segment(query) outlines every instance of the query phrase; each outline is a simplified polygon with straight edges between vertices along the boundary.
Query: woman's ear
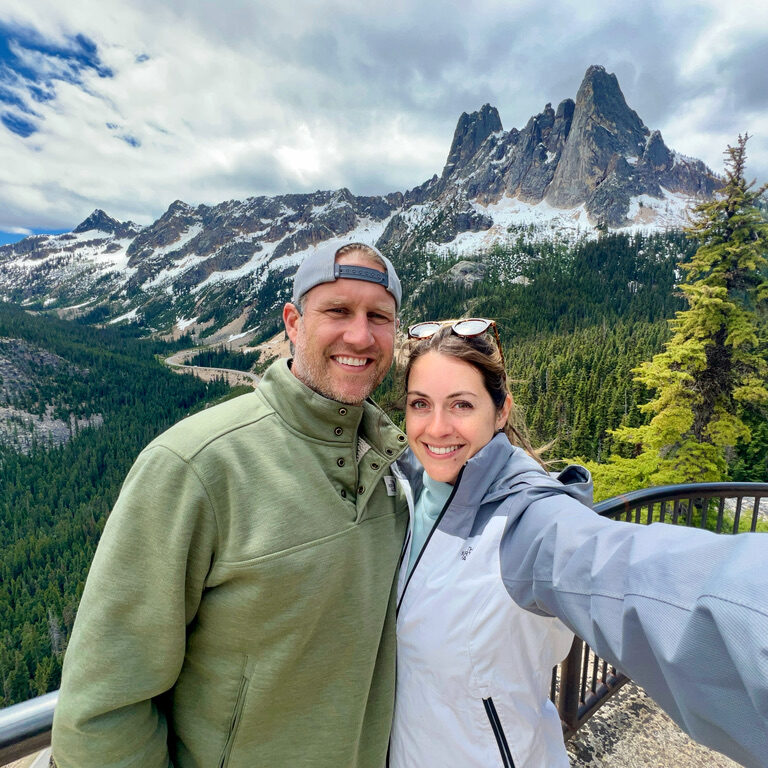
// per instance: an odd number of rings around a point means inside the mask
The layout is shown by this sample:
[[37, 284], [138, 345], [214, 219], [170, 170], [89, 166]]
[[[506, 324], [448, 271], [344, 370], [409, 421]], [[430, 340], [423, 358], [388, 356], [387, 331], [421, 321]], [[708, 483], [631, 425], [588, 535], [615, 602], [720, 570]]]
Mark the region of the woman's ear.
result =
[[512, 395], [507, 394], [504, 402], [498, 413], [495, 426], [497, 430], [503, 430], [506, 424], [512, 405]]

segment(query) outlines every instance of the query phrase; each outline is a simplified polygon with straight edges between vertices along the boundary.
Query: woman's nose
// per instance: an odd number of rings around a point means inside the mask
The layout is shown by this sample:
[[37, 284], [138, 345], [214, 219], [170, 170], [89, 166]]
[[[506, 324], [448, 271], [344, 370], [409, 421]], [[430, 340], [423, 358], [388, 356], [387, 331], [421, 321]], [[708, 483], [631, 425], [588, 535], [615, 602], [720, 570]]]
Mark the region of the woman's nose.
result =
[[436, 436], [440, 436], [448, 434], [452, 431], [451, 421], [447, 414], [446, 415], [442, 409], [438, 408], [433, 411], [429, 426], [429, 432]]

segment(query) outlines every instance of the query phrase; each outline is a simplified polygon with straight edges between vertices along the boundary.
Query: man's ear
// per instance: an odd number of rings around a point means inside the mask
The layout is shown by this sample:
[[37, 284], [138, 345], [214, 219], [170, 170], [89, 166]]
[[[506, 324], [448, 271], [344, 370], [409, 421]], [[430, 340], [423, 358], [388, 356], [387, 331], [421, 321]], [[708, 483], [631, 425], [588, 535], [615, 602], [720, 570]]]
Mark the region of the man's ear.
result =
[[295, 344], [298, 331], [298, 325], [301, 319], [301, 315], [297, 307], [291, 303], [286, 303], [284, 306], [282, 315], [286, 333], [290, 341]]

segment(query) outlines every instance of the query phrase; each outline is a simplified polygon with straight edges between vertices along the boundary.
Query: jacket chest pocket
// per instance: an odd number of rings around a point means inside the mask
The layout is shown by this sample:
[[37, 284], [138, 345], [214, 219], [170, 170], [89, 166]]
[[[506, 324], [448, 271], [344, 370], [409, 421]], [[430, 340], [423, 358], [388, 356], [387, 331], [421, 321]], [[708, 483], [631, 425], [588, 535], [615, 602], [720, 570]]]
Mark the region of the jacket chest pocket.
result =
[[482, 699], [488, 721], [496, 741], [504, 768], [516, 768], [505, 733], [492, 698]]

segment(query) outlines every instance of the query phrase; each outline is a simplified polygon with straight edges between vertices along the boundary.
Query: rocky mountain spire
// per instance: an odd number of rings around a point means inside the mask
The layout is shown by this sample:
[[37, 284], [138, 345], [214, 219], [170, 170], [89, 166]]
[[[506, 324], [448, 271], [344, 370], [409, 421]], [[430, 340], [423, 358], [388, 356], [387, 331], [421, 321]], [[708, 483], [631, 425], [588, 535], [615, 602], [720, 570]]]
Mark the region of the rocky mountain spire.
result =
[[564, 208], [580, 204], [591, 194], [603, 179], [614, 155], [636, 157], [642, 154], [649, 132], [635, 111], [628, 107], [615, 75], [607, 73], [603, 66], [591, 66], [587, 71], [577, 94], [570, 134], [547, 194], [547, 201], [554, 206]]
[[489, 135], [503, 129], [497, 108], [486, 103], [480, 110], [471, 114], [462, 113], [458, 121], [446, 163], [442, 173], [442, 178], [445, 179], [463, 166], [472, 158]]
[[86, 219], [73, 229], [73, 233], [81, 233], [93, 230], [113, 234], [124, 228], [123, 224], [109, 215], [101, 209], [95, 209]]

